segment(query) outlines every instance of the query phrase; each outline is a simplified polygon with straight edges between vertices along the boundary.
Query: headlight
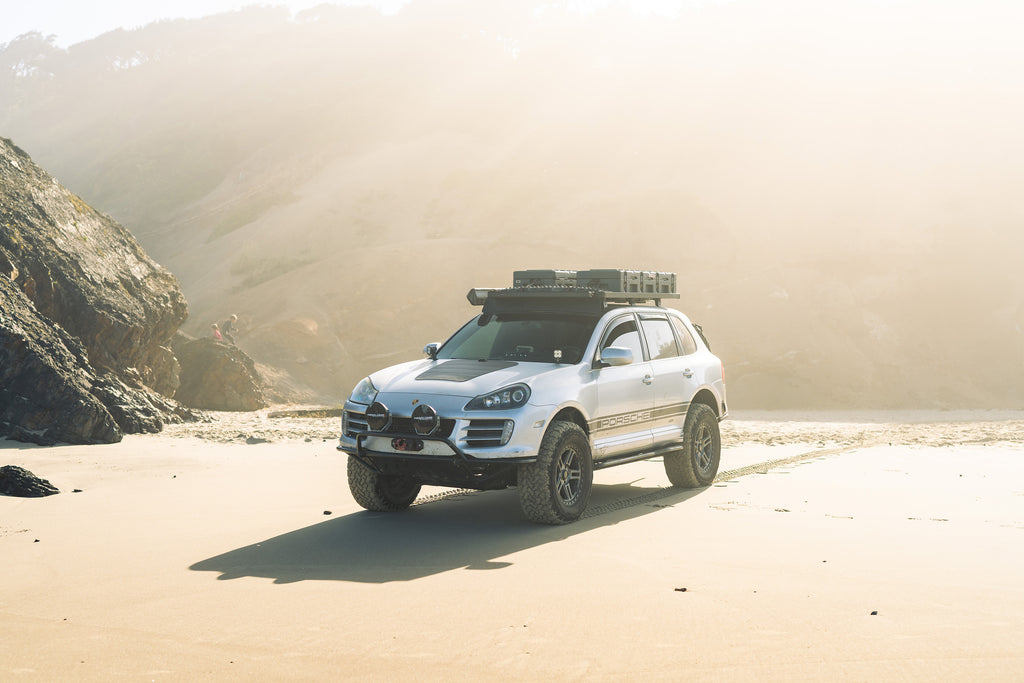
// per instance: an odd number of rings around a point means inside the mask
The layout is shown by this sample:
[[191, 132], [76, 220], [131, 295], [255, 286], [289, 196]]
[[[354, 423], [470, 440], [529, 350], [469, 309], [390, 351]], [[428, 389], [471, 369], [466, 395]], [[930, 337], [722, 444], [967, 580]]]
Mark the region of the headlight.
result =
[[465, 410], [499, 410], [519, 408], [527, 402], [530, 396], [530, 388], [524, 384], [518, 384], [503, 388], [491, 393], [479, 396], [473, 399], [465, 406]]
[[377, 390], [368, 377], [360, 381], [353, 390], [349, 400], [356, 403], [368, 405], [373, 403], [377, 394]]

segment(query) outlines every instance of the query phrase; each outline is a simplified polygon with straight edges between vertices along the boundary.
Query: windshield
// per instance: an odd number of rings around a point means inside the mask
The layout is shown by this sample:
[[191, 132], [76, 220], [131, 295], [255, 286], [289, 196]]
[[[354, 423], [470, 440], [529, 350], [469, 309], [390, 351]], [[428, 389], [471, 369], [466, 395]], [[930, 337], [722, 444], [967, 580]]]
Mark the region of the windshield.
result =
[[[482, 315], [469, 322], [443, 345], [436, 356], [440, 359], [476, 359], [536, 362], [558, 362], [572, 364], [578, 363], [589, 340], [597, 319], [589, 316], [574, 316], [534, 314], [506, 314], [502, 315]], [[556, 361], [556, 351], [560, 352], [561, 358]]]

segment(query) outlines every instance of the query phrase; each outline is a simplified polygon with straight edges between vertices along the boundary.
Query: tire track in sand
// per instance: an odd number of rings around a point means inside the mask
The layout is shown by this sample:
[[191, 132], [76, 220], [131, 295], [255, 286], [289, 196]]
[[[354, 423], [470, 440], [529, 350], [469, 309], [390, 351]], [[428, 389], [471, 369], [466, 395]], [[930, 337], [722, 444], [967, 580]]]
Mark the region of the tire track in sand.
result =
[[[835, 456], [880, 444], [884, 441], [879, 439], [838, 447], [817, 449], [785, 458], [769, 460], [721, 472], [714, 479], [713, 484], [734, 481], [739, 478], [753, 474], [765, 474], [770, 470], [812, 460]], [[668, 497], [701, 490], [702, 489], [683, 489], [672, 486], [663, 486], [639, 495], [588, 508], [584, 511], [580, 520], [639, 505], [648, 504]], [[453, 498], [476, 495], [485, 492], [472, 489], [456, 489], [418, 498], [412, 505], [416, 506], [439, 502]]]
[[[876, 445], [876, 442], [863, 442], [857, 444], [839, 447], [819, 449], [785, 458], [769, 460], [718, 473], [712, 484], [734, 481], [741, 477], [753, 474], [766, 474], [770, 470], [810, 460], [829, 457]], [[703, 489], [683, 489], [672, 486], [665, 486], [639, 495], [587, 509], [580, 518], [583, 519], [639, 505], [648, 504], [661, 499], [690, 492], [697, 492]]]

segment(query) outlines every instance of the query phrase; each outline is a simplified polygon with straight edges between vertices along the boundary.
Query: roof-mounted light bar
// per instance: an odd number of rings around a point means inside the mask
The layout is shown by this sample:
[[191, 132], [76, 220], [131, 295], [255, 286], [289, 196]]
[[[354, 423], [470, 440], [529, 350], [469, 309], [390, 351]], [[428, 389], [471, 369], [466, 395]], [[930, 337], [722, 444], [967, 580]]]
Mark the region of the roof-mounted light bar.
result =
[[467, 294], [467, 298], [470, 304], [476, 306], [482, 306], [486, 300], [489, 293], [497, 290], [494, 288], [472, 288]]

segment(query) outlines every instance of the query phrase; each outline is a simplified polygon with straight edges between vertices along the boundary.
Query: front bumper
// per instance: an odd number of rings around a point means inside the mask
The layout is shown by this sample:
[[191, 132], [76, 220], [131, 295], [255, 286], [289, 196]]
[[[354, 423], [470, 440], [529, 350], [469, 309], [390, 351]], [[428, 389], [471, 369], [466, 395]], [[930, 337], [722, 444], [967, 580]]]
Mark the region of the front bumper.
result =
[[[463, 451], [449, 438], [425, 437], [416, 434], [367, 432], [358, 434], [353, 438], [344, 437], [337, 450], [345, 452], [364, 466], [378, 474], [407, 476], [429, 485], [485, 490], [506, 488], [516, 483], [519, 464], [536, 462], [536, 455], [505, 457], [498, 459], [480, 459]], [[420, 450], [403, 452], [396, 449], [395, 443], [421, 445]], [[381, 444], [390, 444], [384, 449]]]
[[[480, 489], [506, 487], [515, 483], [519, 464], [535, 462], [551, 407], [528, 405], [516, 409], [489, 411], [464, 411], [467, 397], [433, 394], [408, 394], [395, 392], [378, 394], [377, 399], [391, 410], [391, 423], [380, 432], [373, 431], [365, 417], [368, 406], [348, 401], [345, 405], [346, 415], [338, 450], [345, 452], [368, 468], [379, 473], [412, 476], [425, 484]], [[417, 435], [410, 419], [414, 406], [427, 403], [435, 409], [441, 420], [438, 430], [430, 435]], [[499, 423], [511, 422], [511, 432], [505, 435]], [[408, 441], [420, 446], [410, 451]]]

